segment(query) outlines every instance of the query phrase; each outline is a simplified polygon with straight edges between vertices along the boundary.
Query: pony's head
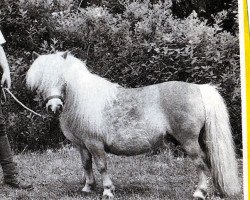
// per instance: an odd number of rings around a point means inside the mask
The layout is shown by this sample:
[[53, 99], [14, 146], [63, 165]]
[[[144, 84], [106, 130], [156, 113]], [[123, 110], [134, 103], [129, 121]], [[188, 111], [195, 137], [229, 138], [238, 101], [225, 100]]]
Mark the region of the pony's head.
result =
[[46, 104], [47, 110], [54, 113], [57, 113], [61, 111], [63, 106], [63, 97], [64, 93], [65, 83], [63, 76], [63, 74], [66, 69], [66, 63], [68, 52], [62, 52], [53, 54], [45, 55], [40, 55], [36, 53], [33, 53], [33, 59], [34, 61], [27, 73], [26, 80], [27, 85], [32, 91], [36, 90], [43, 98]]

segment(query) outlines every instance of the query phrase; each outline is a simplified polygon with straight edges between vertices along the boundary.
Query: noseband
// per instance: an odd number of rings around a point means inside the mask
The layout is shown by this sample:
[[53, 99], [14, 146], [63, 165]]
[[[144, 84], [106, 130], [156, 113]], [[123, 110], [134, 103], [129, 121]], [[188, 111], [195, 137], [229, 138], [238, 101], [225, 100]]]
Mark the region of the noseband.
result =
[[52, 99], [57, 98], [61, 100], [64, 105], [64, 100], [62, 96], [58, 95], [53, 95], [48, 97], [45, 99], [45, 103], [46, 105], [48, 101]]

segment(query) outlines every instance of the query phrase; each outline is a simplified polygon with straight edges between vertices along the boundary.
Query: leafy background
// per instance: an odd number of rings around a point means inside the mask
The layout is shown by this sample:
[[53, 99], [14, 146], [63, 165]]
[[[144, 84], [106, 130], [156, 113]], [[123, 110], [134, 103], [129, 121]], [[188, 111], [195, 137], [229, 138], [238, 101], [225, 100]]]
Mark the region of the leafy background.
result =
[[[87, 60], [87, 64], [92, 72], [127, 87], [139, 87], [174, 80], [196, 83], [210, 83], [216, 85], [224, 98], [229, 109], [231, 123], [238, 154], [241, 155], [242, 143], [241, 115], [240, 68], [238, 22], [237, 1], [222, 0], [218, 1], [172, 0], [159, 1], [141, 0], [132, 1], [126, 0], [86, 1], [60, 0], [17, 0], [2, 0], [0, 4], [0, 19], [1, 29], [7, 41], [4, 47], [6, 51], [11, 69], [13, 85], [12, 90], [17, 97], [28, 106], [40, 113], [45, 113], [42, 103], [36, 94], [30, 93], [25, 86], [25, 74], [32, 62], [31, 55], [33, 51], [40, 53], [52, 53], [56, 51], [68, 50], [81, 60]], [[31, 150], [42, 150], [53, 147], [59, 147], [67, 142], [60, 131], [57, 119], [52, 116], [42, 119], [31, 114], [18, 105], [11, 99], [4, 104], [4, 112], [6, 116], [8, 132], [15, 151], [20, 152]]]

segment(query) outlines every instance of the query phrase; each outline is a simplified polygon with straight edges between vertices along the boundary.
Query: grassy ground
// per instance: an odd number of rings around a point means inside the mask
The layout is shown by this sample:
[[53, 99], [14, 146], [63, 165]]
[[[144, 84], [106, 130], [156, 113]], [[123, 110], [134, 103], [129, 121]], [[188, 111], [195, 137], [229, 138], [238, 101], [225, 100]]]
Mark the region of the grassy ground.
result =
[[[183, 200], [192, 199], [192, 195], [197, 181], [197, 176], [194, 166], [189, 158], [175, 158], [170, 151], [166, 150], [165, 152], [158, 155], [154, 155], [150, 156], [144, 155], [133, 157], [120, 157], [112, 155], [108, 155], [108, 161], [109, 171], [112, 175], [112, 179], [116, 188], [115, 197], [120, 200], [132, 200], [136, 199], [151, 200], [159, 199], [172, 200]], [[55, 199], [68, 200], [87, 199], [85, 200], [100, 199], [102, 193], [101, 180], [99, 175], [95, 170], [97, 182], [96, 192], [87, 196], [80, 192], [83, 186], [82, 175], [82, 170], [79, 153], [74, 148], [70, 147], [66, 147], [56, 151], [49, 150], [43, 154], [35, 153], [30, 153], [18, 155], [15, 158], [19, 166], [20, 174], [28, 180], [34, 182], [34, 190], [30, 191], [12, 189], [4, 185], [0, 184], [0, 200], [10, 199], [25, 200], [34, 199], [38, 200], [43, 199], [53, 200]], [[214, 197], [211, 190], [208, 199], [218, 200], [221, 198]], [[229, 200], [243, 199], [243, 195], [237, 196]], [[242, 178], [242, 161], [239, 160], [240, 166], [240, 175]]]

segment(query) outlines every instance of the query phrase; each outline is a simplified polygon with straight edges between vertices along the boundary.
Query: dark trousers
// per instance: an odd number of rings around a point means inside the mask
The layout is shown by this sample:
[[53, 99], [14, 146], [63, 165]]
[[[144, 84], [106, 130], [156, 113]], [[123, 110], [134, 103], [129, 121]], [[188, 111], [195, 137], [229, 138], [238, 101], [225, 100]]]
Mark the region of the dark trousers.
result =
[[10, 178], [16, 175], [17, 173], [17, 169], [16, 164], [13, 160], [13, 152], [12, 152], [6, 131], [5, 118], [3, 114], [1, 102], [0, 104], [0, 164], [2, 168], [3, 172], [4, 178]]

